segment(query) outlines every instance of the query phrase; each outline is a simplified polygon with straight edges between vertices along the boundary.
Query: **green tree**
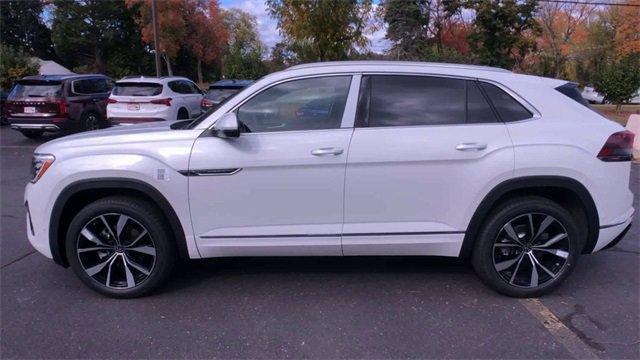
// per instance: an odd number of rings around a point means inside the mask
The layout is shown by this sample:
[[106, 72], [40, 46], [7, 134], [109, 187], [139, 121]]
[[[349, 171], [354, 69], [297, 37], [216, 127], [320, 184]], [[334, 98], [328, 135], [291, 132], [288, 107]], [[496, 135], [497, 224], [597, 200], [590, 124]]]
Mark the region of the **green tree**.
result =
[[257, 21], [255, 17], [239, 9], [230, 9], [223, 12], [223, 17], [225, 26], [229, 34], [229, 42], [226, 54], [223, 60], [223, 68], [222, 73], [225, 78], [246, 79], [256, 79], [266, 74], [267, 70], [262, 58], [263, 54], [266, 50], [264, 45], [260, 40], [257, 28]]
[[632, 54], [618, 61], [611, 60], [601, 65], [595, 76], [594, 85], [595, 90], [602, 94], [606, 100], [617, 105], [615, 110], [619, 111], [622, 105], [630, 100], [640, 88], [640, 54]]
[[471, 51], [479, 63], [486, 65], [507, 68], [511, 68], [535, 47], [534, 37], [540, 30], [534, 17], [538, 4], [537, 0], [445, 0], [447, 10], [451, 13], [460, 12], [465, 9], [475, 11], [476, 15], [473, 24], [473, 29], [469, 37]]
[[364, 48], [369, 44], [365, 34], [370, 30], [369, 21], [371, 17], [371, 0], [346, 0], [336, 1], [314, 0], [266, 0], [267, 9], [272, 16], [277, 19], [280, 32], [301, 61], [316, 61], [339, 60], [347, 59], [357, 48]]
[[43, 8], [45, 3], [40, 0], [15, 0], [13, 1], [0, 1], [0, 37], [4, 43], [23, 50], [29, 54], [43, 59], [50, 60], [55, 58], [55, 54], [51, 38], [51, 31], [45, 24], [42, 17]]
[[428, 49], [429, 41], [427, 30], [430, 20], [430, 13], [429, 0], [388, 0], [381, 4], [384, 8], [383, 21], [388, 24], [386, 38], [394, 44], [389, 51], [389, 54], [398, 60], [421, 60]]
[[63, 64], [80, 72], [93, 72], [106, 73], [113, 76], [121, 76], [126, 74], [141, 73], [150, 68], [151, 55], [145, 50], [137, 25], [134, 20], [135, 9], [131, 9], [125, 6], [124, 0], [113, 0], [109, 1], [99, 0], [55, 0], [52, 25], [54, 46], [57, 54]]
[[11, 45], [0, 44], [0, 87], [4, 90], [9, 90], [16, 80], [23, 78], [24, 76], [35, 75], [39, 74], [39, 64], [21, 49], [17, 49]]

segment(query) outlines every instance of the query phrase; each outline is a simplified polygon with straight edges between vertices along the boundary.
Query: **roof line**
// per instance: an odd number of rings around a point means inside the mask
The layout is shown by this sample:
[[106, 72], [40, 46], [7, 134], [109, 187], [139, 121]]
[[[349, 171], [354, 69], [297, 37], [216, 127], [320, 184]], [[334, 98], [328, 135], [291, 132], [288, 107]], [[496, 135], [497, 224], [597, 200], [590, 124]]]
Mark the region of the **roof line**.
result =
[[502, 68], [479, 65], [459, 64], [446, 63], [426, 62], [395, 61], [375, 60], [368, 60], [366, 61], [341, 61], [319, 62], [295, 65], [288, 68], [284, 71], [312, 68], [321, 67], [344, 66], [352, 65], [367, 66], [385, 65], [421, 67], [432, 67], [449, 68], [468, 69], [489, 71], [502, 72], [512, 72]]

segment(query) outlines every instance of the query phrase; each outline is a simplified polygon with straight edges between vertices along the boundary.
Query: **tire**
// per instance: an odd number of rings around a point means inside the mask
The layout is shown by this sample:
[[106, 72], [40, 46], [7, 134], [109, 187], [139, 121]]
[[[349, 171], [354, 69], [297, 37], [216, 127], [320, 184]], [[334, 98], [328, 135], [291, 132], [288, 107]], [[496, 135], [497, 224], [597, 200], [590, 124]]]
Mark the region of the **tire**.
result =
[[78, 213], [70, 224], [65, 241], [65, 249], [68, 261], [75, 274], [90, 288], [106, 296], [117, 298], [132, 298], [145, 295], [161, 286], [170, 274], [175, 264], [177, 251], [174, 241], [170, 236], [172, 232], [160, 211], [148, 202], [129, 197], [114, 196], [101, 199], [89, 204]]
[[536, 297], [549, 293], [563, 282], [575, 267], [580, 250], [581, 240], [576, 221], [567, 210], [549, 199], [531, 196], [514, 198], [504, 203], [491, 214], [484, 224], [474, 245], [472, 264], [477, 274], [484, 283], [501, 294], [516, 297]]
[[22, 135], [30, 139], [38, 139], [42, 137], [43, 133], [43, 131], [41, 130], [21, 130], [19, 131], [23, 134]]
[[100, 129], [104, 127], [101, 118], [97, 113], [93, 112], [86, 112], [82, 117], [80, 122], [81, 126], [81, 131], [89, 131], [96, 130]]
[[184, 108], [180, 108], [177, 114], [177, 120], [184, 120], [189, 119], [189, 116], [188, 111]]

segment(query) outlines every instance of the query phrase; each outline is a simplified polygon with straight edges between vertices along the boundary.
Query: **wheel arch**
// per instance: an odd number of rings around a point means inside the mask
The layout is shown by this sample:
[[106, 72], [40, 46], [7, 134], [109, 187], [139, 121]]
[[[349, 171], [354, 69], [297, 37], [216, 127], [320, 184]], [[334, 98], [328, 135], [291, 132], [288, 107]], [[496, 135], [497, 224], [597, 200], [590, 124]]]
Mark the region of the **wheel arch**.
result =
[[471, 218], [465, 235], [460, 253], [460, 258], [469, 258], [471, 254], [477, 236], [482, 226], [494, 208], [503, 202], [516, 196], [529, 195], [536, 195], [545, 197], [557, 202], [568, 209], [577, 220], [583, 220], [586, 226], [586, 241], [581, 249], [583, 254], [592, 252], [597, 242], [600, 229], [598, 211], [591, 195], [584, 185], [575, 179], [561, 176], [529, 176], [506, 180], [494, 187], [483, 199]]
[[158, 207], [165, 217], [171, 227], [180, 258], [189, 258], [184, 231], [178, 217], [173, 208], [161, 192], [150, 185], [139, 180], [119, 178], [105, 178], [101, 179], [82, 180], [72, 183], [64, 188], [54, 203], [51, 214], [49, 230], [49, 244], [54, 262], [65, 267], [69, 267], [64, 248], [64, 243], [68, 226], [77, 212], [88, 203], [112, 195], [123, 195], [143, 198]]

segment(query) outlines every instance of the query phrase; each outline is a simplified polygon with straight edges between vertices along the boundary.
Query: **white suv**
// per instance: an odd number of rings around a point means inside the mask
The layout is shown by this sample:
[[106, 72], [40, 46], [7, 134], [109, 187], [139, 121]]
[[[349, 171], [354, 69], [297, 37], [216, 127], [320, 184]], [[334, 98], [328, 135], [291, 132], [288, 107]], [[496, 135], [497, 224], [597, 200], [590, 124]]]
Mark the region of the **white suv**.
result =
[[116, 83], [108, 100], [107, 109], [107, 117], [110, 124], [115, 125], [125, 125], [156, 121], [190, 119], [198, 116], [201, 112], [201, 101], [204, 93], [189, 79], [181, 77], [126, 77]]
[[634, 211], [629, 186], [632, 134], [590, 109], [574, 85], [566, 81], [521, 75], [498, 69], [458, 65], [392, 62], [338, 62], [296, 66], [257, 81], [217, 109], [192, 121], [140, 125], [69, 136], [41, 145], [34, 156], [34, 177], [26, 188], [28, 238], [36, 249], [62, 266], [70, 266], [86, 285], [104, 294], [117, 297], [136, 297], [157, 287], [168, 275], [177, 257], [415, 255], [430, 255], [470, 258], [481, 280], [499, 292], [513, 296], [536, 296], [546, 293], [563, 281], [575, 266], [580, 254], [588, 254], [616, 244], [631, 224]]

